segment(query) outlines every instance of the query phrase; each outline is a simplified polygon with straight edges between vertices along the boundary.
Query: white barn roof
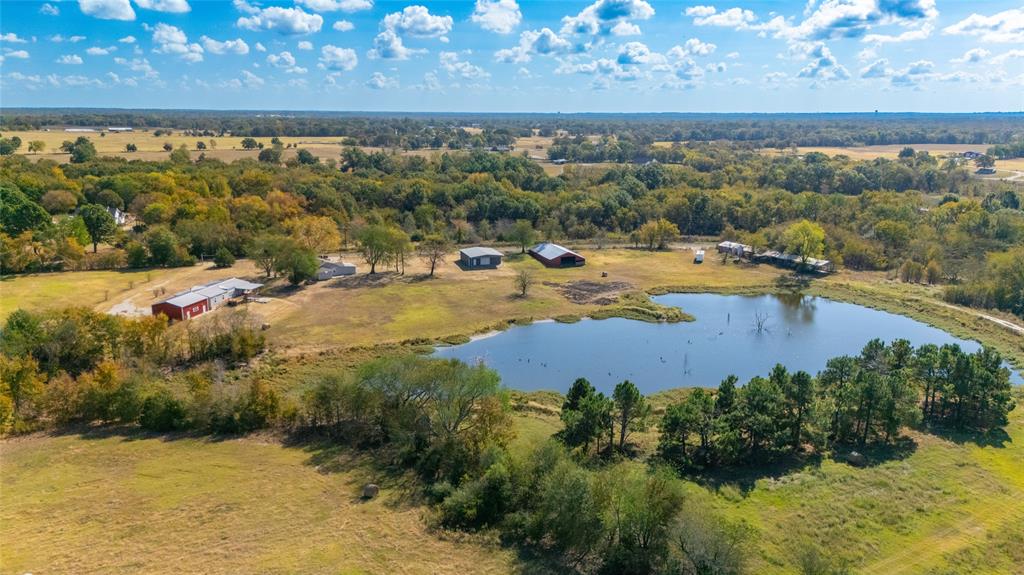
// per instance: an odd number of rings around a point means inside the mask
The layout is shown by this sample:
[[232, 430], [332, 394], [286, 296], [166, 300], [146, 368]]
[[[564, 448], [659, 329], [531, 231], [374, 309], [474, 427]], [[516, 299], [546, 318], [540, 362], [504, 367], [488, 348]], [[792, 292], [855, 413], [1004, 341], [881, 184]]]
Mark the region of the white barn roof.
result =
[[553, 260], [566, 255], [572, 255], [582, 257], [575, 252], [557, 244], [544, 242], [537, 245], [532, 248], [531, 251], [536, 254], [547, 260]]
[[492, 248], [475, 246], [475, 247], [464, 248], [460, 250], [460, 253], [465, 255], [471, 258], [487, 256], [496, 256], [500, 257], [504, 255], [499, 251]]

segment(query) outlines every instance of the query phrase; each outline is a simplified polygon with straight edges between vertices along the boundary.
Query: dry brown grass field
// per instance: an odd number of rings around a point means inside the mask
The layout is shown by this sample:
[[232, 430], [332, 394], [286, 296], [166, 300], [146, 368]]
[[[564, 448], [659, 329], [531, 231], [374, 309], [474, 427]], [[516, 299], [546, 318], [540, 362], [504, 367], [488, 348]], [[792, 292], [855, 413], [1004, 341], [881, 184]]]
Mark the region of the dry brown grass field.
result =
[[[984, 145], [952, 144], [912, 144], [908, 145], [882, 145], [870, 146], [836, 147], [823, 146], [819, 147], [797, 147], [797, 153], [804, 154], [811, 152], [820, 152], [830, 156], [845, 155], [855, 160], [869, 160], [877, 158], [896, 158], [901, 150], [905, 147], [910, 147], [917, 151], [927, 151], [933, 155], [943, 156], [953, 153], [958, 154], [968, 151], [978, 151], [984, 153], [988, 146]], [[770, 155], [787, 154], [792, 153], [790, 149], [782, 150], [763, 148], [762, 152]]]
[[[4, 137], [18, 136], [24, 142], [19, 153], [33, 160], [48, 159], [60, 162], [68, 162], [69, 155], [58, 151], [62, 142], [84, 136], [92, 141], [99, 155], [115, 156], [148, 161], [166, 160], [170, 154], [162, 148], [168, 142], [176, 149], [184, 144], [191, 152], [194, 160], [199, 153], [227, 162], [245, 158], [256, 159], [260, 150], [244, 150], [241, 145], [242, 137], [229, 136], [221, 137], [203, 137], [185, 136], [178, 132], [168, 135], [154, 136], [152, 131], [137, 131], [125, 133], [108, 132], [101, 136], [99, 132], [65, 132], [61, 129], [48, 130], [3, 132]], [[283, 159], [293, 158], [299, 149], [304, 148], [324, 160], [339, 158], [343, 147], [343, 136], [322, 137], [279, 137], [285, 147]], [[380, 151], [402, 155], [416, 155], [428, 157], [446, 151], [434, 149], [408, 150], [360, 146], [367, 153]], [[34, 140], [44, 141], [44, 153], [27, 153], [27, 144]], [[271, 137], [254, 138], [265, 146], [271, 146]], [[137, 152], [125, 152], [125, 146], [130, 143], [137, 146]], [[208, 147], [204, 150], [199, 150], [196, 144], [201, 141]], [[211, 140], [215, 141], [215, 148], [210, 145]]]

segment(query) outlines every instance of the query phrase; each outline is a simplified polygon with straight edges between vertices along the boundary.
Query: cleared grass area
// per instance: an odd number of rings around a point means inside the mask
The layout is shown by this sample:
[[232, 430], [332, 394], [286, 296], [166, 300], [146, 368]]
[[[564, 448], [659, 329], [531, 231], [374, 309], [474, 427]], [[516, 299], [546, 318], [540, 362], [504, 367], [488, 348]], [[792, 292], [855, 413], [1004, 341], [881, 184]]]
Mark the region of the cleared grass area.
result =
[[[1024, 409], [1013, 411], [1007, 437], [991, 438], [991, 442], [981, 446], [970, 438], [910, 434], [916, 445], [872, 455], [879, 464], [862, 469], [829, 460], [801, 470], [722, 483], [712, 497], [729, 515], [747, 520], [760, 530], [760, 562], [757, 572], [776, 573], [792, 572], [793, 558], [809, 545], [815, 546], [827, 556], [859, 573], [1019, 573], [1020, 544], [989, 545], [1024, 523], [1024, 424]], [[978, 547], [987, 549], [985, 556], [977, 553]]]
[[[431, 532], [424, 516], [428, 510], [416, 501], [412, 477], [388, 475], [375, 470], [367, 456], [347, 451], [323, 451], [284, 447], [277, 439], [254, 437], [222, 441], [103, 433], [95, 435], [35, 436], [1, 442], [3, 500], [0, 513], [3, 573], [409, 573], [506, 573], [512, 570], [513, 554], [477, 537]], [[371, 480], [381, 485], [381, 496], [365, 503], [358, 498], [362, 485]]]
[[[264, 306], [250, 306], [272, 325], [268, 333], [273, 340], [305, 352], [340, 346], [353, 346], [468, 335], [503, 326], [509, 321], [587, 315], [603, 308], [596, 304], [574, 304], [551, 286], [581, 279], [599, 283], [626, 282], [639, 292], [667, 284], [685, 286], [710, 291], [753, 289], [771, 285], [783, 272], [766, 266], [750, 267], [707, 261], [701, 265], [692, 264], [692, 251], [653, 252], [622, 249], [585, 250], [587, 265], [570, 269], [547, 269], [528, 256], [514, 255], [496, 270], [463, 271], [453, 263], [454, 255], [429, 279], [421, 262], [412, 262], [403, 277], [393, 273], [365, 274], [318, 283]], [[512, 279], [518, 269], [530, 269], [536, 281], [525, 299], [516, 295]]]
[[[219, 270], [210, 263], [181, 268], [133, 270], [64, 272], [8, 276], [0, 280], [0, 321], [16, 309], [42, 310], [77, 305], [92, 307], [101, 311], [116, 311], [133, 307], [146, 309], [161, 298], [198, 284], [234, 276], [243, 277], [255, 277], [258, 271], [246, 260], [241, 260], [233, 267]], [[158, 297], [152, 292], [156, 289], [162, 289], [167, 293]]]

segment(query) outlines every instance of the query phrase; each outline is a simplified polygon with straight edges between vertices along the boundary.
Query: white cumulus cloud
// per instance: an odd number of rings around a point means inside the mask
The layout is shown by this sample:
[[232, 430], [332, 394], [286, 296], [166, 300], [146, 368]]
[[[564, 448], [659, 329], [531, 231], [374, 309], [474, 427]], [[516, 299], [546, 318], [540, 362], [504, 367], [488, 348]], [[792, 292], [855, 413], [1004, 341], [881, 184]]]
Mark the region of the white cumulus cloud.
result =
[[397, 88], [399, 84], [397, 78], [393, 77], [388, 77], [380, 72], [374, 72], [369, 80], [364, 84], [368, 87], [375, 90], [392, 89]]
[[549, 28], [544, 27], [540, 30], [528, 30], [521, 33], [518, 46], [497, 51], [494, 56], [499, 62], [514, 63], [530, 62], [534, 55], [546, 56], [570, 53], [573, 49], [572, 43], [561, 37]]
[[261, 8], [249, 4], [243, 0], [236, 0], [235, 5], [239, 10], [251, 15], [241, 17], [236, 21], [236, 25], [241, 28], [254, 31], [275, 31], [281, 34], [294, 35], [311, 34], [319, 31], [323, 24], [323, 17], [318, 14], [310, 14], [298, 7], [290, 8], [284, 8], [276, 6]]
[[615, 35], [634, 35], [639, 33], [639, 28], [631, 20], [647, 20], [654, 16], [655, 12], [654, 8], [646, 0], [598, 0], [573, 16], [565, 16], [562, 20], [562, 34]]
[[321, 56], [319, 60], [321, 67], [331, 70], [342, 71], [350, 71], [356, 67], [358, 63], [358, 57], [355, 51], [349, 48], [343, 48], [328, 44], [321, 48]]
[[192, 10], [187, 0], [135, 0], [135, 3], [141, 8], [160, 12], [173, 13], [187, 13]]
[[136, 15], [130, 4], [129, 0], [78, 0], [80, 10], [85, 14], [100, 19], [131, 21], [135, 20]]
[[448, 72], [449, 76], [470, 79], [480, 79], [489, 77], [491, 75], [480, 67], [460, 59], [459, 55], [455, 52], [447, 51], [442, 51], [439, 56], [439, 61], [441, 68]]
[[430, 14], [429, 9], [420, 5], [407, 6], [400, 12], [389, 13], [384, 17], [382, 24], [385, 29], [394, 31], [397, 35], [407, 35], [425, 38], [441, 37], [450, 32], [453, 25], [453, 19], [449, 16], [441, 16]]
[[249, 53], [249, 46], [242, 38], [238, 38], [231, 40], [219, 41], [206, 36], [202, 36], [201, 41], [203, 46], [207, 52], [218, 55], [229, 54], [245, 55]]
[[353, 23], [349, 21], [345, 20], [339, 20], [332, 25], [332, 28], [336, 31], [343, 32], [352, 31], [355, 27]]
[[975, 13], [960, 21], [943, 29], [943, 34], [956, 35], [965, 35], [978, 37], [983, 42], [1003, 43], [1008, 42], [1024, 43], [1024, 8], [1006, 10], [990, 16], [986, 16]]
[[87, 54], [95, 56], [100, 56], [107, 55], [117, 50], [117, 46], [109, 46], [107, 47], [91, 47], [86, 50]]
[[348, 12], [354, 12], [363, 10], [367, 10], [373, 7], [373, 0], [296, 0], [296, 3], [304, 6], [315, 12], [333, 12], [337, 11]]
[[470, 20], [484, 29], [501, 34], [509, 34], [519, 25], [522, 19], [522, 14], [516, 0], [476, 0], [475, 8]]
[[176, 55], [187, 62], [199, 62], [203, 60], [203, 47], [196, 43], [190, 43], [185, 33], [178, 27], [159, 22], [152, 30], [152, 40], [155, 45], [154, 52], [163, 54]]
[[79, 55], [72, 54], [68, 55], [62, 55], [55, 61], [60, 64], [71, 65], [79, 65], [83, 63], [83, 59]]

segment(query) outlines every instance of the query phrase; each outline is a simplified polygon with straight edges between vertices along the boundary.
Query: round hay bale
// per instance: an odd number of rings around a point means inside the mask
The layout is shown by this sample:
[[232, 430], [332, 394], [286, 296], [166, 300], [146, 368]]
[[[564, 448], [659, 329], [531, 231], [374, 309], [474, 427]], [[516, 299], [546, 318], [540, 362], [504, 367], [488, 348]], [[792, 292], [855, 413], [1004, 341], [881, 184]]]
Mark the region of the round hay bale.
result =
[[379, 493], [379, 486], [375, 484], [370, 483], [365, 485], [362, 490], [362, 499], [372, 499], [376, 497]]
[[866, 457], [862, 454], [856, 451], [853, 451], [846, 455], [846, 461], [850, 464], [858, 467], [862, 467], [866, 465], [867, 461]]

